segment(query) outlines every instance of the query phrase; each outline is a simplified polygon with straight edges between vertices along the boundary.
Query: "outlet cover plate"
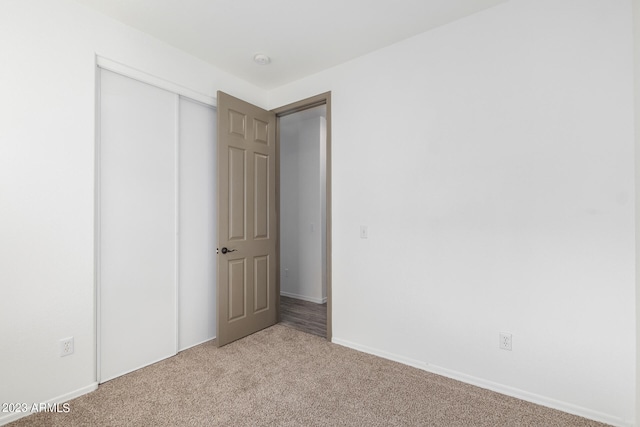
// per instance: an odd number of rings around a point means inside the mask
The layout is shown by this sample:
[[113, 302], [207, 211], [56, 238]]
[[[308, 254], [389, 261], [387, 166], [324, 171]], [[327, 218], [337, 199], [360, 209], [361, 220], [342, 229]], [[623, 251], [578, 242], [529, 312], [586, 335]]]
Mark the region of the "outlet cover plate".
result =
[[67, 356], [73, 354], [74, 350], [74, 341], [73, 337], [68, 337], [70, 338], [65, 338], [60, 340], [60, 356], [62, 357]]
[[512, 334], [508, 333], [501, 332], [499, 335], [499, 348], [503, 350], [513, 351], [512, 350]]

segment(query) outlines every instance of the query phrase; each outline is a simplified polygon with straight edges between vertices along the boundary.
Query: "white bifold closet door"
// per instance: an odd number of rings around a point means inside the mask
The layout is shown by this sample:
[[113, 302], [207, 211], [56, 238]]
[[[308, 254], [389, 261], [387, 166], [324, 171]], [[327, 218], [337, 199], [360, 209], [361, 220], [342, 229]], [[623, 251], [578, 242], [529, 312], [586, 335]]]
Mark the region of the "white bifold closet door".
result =
[[173, 93], [106, 70], [100, 69], [99, 215], [98, 231], [99, 251], [99, 351], [100, 383], [176, 354], [179, 350], [213, 338], [215, 334], [215, 268], [214, 244], [215, 204], [214, 183], [215, 113], [212, 108], [184, 99]]

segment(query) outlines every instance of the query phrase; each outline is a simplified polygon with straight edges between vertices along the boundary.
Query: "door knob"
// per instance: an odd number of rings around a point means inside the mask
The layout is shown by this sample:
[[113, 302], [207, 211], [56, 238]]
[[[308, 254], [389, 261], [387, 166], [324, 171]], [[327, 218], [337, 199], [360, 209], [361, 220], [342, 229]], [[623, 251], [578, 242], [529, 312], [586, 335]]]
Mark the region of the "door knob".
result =
[[235, 252], [237, 250], [235, 249], [229, 249], [225, 247], [224, 246], [221, 250], [222, 254], [226, 254], [231, 252]]

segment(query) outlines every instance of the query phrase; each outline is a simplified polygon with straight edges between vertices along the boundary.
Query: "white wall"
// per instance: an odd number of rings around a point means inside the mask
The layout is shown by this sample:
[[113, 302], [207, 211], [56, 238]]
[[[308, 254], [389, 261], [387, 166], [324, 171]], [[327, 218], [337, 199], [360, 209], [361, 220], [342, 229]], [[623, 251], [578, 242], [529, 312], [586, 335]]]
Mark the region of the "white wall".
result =
[[[150, 37], [66, 0], [3, 0], [0, 15], [0, 49], [3, 64], [0, 70], [0, 273], [0, 402], [45, 402], [83, 393], [95, 387], [96, 369], [94, 262], [94, 218], [95, 54], [103, 56], [210, 96], [219, 88], [264, 107], [267, 95], [257, 88]], [[75, 355], [59, 358], [58, 339], [75, 336]], [[0, 424], [14, 415], [0, 414]]]
[[[271, 108], [330, 90], [332, 94], [333, 340], [513, 395], [619, 425], [631, 425], [635, 416], [634, 180], [632, 20], [630, 0], [514, 0], [270, 92]], [[513, 351], [498, 350], [498, 336], [501, 331], [513, 333]], [[359, 225], [369, 225], [369, 239], [359, 239]]]
[[280, 229], [280, 292], [285, 295], [300, 292], [297, 288], [300, 281], [299, 274], [299, 253], [297, 249], [299, 228], [299, 210], [297, 204], [299, 174], [300, 170], [298, 166], [299, 146], [296, 142], [298, 138], [298, 130], [296, 126], [289, 126], [283, 125], [283, 119], [280, 119], [280, 207], [279, 211]]
[[323, 116], [308, 117], [309, 110], [280, 118], [280, 183], [280, 215], [281, 231], [280, 256], [281, 294], [317, 303], [326, 302], [326, 286], [324, 273], [327, 264], [323, 258], [323, 236], [326, 229], [323, 218], [322, 155], [324, 131], [327, 125]]

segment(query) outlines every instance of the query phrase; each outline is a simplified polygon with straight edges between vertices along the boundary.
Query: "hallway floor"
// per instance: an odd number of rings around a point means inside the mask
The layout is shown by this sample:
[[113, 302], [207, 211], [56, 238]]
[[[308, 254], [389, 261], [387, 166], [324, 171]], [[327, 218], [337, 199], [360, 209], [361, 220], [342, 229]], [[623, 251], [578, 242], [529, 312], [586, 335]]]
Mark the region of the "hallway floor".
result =
[[320, 304], [283, 296], [280, 296], [281, 324], [287, 325], [302, 331], [323, 337], [326, 337], [327, 304]]

